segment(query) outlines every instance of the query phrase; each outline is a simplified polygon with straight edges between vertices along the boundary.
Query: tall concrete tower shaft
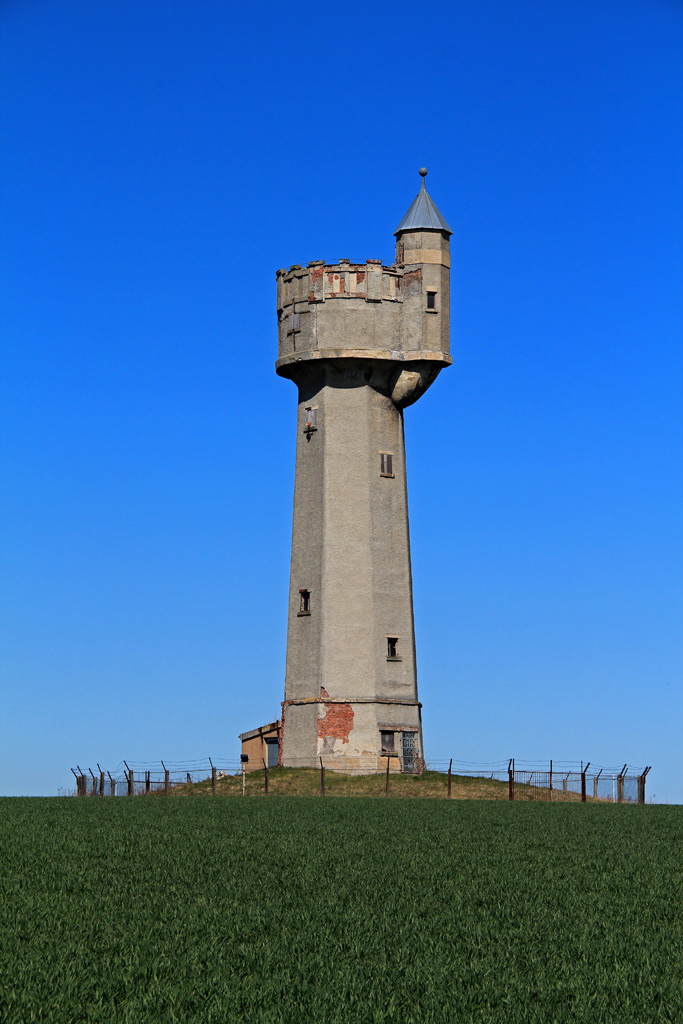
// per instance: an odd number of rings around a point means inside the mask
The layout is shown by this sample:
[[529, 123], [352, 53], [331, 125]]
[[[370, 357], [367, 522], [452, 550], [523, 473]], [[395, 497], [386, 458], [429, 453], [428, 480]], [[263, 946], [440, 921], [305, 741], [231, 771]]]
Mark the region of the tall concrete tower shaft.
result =
[[405, 770], [419, 770], [423, 753], [414, 632], [403, 409], [417, 400], [451, 361], [449, 350], [449, 229], [425, 189], [423, 170], [422, 188], [396, 232], [396, 262], [388, 267], [373, 259], [363, 264], [314, 262], [277, 271], [279, 339], [278, 373], [296, 382], [299, 394], [285, 696], [283, 704], [281, 763], [295, 765], [324, 756], [326, 763], [380, 767], [392, 752]]

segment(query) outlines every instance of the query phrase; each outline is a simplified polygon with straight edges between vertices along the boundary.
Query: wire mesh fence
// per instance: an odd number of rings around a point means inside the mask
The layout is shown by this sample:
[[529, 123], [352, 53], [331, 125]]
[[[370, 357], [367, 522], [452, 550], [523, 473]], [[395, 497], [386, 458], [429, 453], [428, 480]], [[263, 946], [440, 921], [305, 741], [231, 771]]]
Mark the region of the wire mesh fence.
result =
[[[519, 762], [512, 758], [507, 763], [497, 762], [492, 766], [475, 764], [468, 762], [449, 762], [449, 767], [454, 766], [458, 775], [485, 777], [508, 782], [508, 800], [563, 801], [630, 803], [645, 803], [645, 781], [651, 766], [637, 767], [626, 764], [622, 766], [595, 766], [588, 762]], [[430, 767], [444, 771], [446, 762], [429, 762]]]
[[77, 792], [78, 796], [110, 796], [169, 795], [172, 789], [211, 779], [215, 782], [229, 775], [239, 775], [242, 767], [240, 759], [214, 760], [208, 758], [185, 762], [132, 762], [123, 761], [112, 771], [104, 769], [98, 764], [96, 772], [89, 768], [86, 773], [78, 766], [71, 770], [76, 779]]
[[[397, 754], [370, 756], [344, 756], [330, 754], [314, 758], [286, 758], [283, 766], [248, 764], [240, 759], [204, 759], [182, 762], [121, 762], [112, 772], [97, 765], [97, 771], [72, 768], [78, 796], [114, 796], [169, 795], [180, 788], [191, 793], [200, 783], [202, 793], [271, 793], [279, 777], [284, 778], [288, 769], [305, 770], [319, 774], [320, 792], [325, 794], [325, 777], [358, 779], [385, 776], [383, 792], [389, 793], [391, 779], [397, 776], [419, 777], [430, 785], [423, 788], [424, 795], [452, 796], [453, 786], [469, 785], [469, 795], [512, 800], [635, 803], [645, 803], [645, 781], [651, 766], [592, 766], [590, 762], [517, 762], [514, 758], [490, 763], [478, 763], [446, 759], [403, 758]], [[258, 776], [258, 785], [254, 785], [253, 776]], [[410, 795], [420, 796], [418, 789]]]

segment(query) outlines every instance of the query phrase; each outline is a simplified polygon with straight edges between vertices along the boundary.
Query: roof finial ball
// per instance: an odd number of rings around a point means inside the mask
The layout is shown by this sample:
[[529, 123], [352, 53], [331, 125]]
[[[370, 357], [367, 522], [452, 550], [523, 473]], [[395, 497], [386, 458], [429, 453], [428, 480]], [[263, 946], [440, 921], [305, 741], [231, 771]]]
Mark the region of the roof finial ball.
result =
[[419, 173], [424, 179], [428, 173], [428, 171], [426, 167], [422, 167], [419, 169]]

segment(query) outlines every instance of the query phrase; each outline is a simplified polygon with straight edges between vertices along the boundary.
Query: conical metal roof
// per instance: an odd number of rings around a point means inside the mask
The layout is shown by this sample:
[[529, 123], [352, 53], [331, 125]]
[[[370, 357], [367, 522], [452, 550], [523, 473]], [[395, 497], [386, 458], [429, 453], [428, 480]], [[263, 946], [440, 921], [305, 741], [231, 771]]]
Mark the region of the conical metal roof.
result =
[[417, 230], [437, 230], [452, 234], [452, 230], [442, 216], [427, 191], [425, 185], [425, 178], [428, 172], [426, 168], [420, 168], [419, 172], [422, 177], [421, 189], [394, 233], [396, 235], [404, 231]]

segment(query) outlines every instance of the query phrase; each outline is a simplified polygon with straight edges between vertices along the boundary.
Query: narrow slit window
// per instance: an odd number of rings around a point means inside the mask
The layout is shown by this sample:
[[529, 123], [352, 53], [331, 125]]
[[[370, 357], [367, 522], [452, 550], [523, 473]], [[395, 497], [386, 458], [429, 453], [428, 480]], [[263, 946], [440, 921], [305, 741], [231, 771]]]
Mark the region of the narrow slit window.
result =
[[386, 477], [394, 477], [393, 466], [393, 456], [389, 453], [380, 453], [380, 475]]
[[399, 637], [387, 637], [387, 659], [394, 660], [401, 660], [399, 654]]
[[394, 752], [394, 732], [382, 730], [380, 734], [381, 738], [381, 750], [384, 752]]
[[436, 310], [436, 291], [427, 291], [427, 310]]
[[299, 614], [305, 615], [310, 614], [310, 601], [311, 597], [309, 589], [302, 589], [299, 591], [300, 599], [300, 609]]

